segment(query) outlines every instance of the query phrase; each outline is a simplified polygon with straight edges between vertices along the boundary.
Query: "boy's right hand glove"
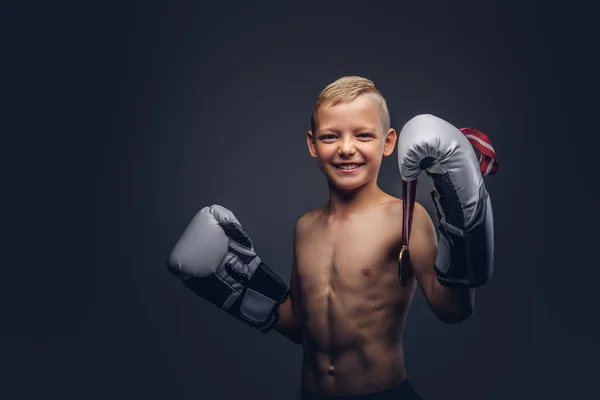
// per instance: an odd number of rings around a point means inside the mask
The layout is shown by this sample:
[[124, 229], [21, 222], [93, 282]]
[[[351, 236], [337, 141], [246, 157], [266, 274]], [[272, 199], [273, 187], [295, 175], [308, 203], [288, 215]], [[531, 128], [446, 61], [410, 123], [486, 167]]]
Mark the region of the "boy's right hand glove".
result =
[[288, 297], [288, 288], [281, 278], [262, 262], [255, 252], [251, 241], [232, 212], [218, 204], [201, 209], [192, 220], [175, 246], [169, 258], [168, 267], [171, 273], [181, 279], [185, 285], [197, 294], [242, 321], [265, 333], [276, 325], [278, 318], [278, 306]]

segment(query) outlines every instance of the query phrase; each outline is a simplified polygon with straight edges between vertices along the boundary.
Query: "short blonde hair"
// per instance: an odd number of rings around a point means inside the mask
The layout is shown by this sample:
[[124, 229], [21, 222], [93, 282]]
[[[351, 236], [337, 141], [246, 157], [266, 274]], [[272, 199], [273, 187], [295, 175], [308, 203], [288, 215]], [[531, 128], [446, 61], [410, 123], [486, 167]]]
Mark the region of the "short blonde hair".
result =
[[371, 80], [357, 76], [345, 76], [331, 83], [322, 91], [318, 97], [311, 116], [311, 131], [315, 132], [317, 124], [317, 112], [321, 106], [334, 106], [339, 104], [348, 103], [363, 95], [373, 98], [380, 107], [380, 112], [382, 119], [382, 125], [384, 129], [384, 134], [390, 129], [390, 117], [386, 101], [382, 95]]

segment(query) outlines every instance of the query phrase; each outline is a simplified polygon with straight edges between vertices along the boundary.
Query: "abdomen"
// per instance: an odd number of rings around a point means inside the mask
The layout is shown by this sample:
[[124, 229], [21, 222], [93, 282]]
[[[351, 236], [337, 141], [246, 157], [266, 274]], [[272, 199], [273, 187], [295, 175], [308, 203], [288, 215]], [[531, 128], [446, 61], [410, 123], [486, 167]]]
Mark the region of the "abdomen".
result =
[[320, 285], [306, 281], [303, 290], [303, 304], [305, 308], [303, 381], [306, 388], [334, 394], [343, 388], [354, 388], [353, 392], [357, 393], [366, 388], [384, 387], [404, 379], [405, 373], [401, 338], [407, 310], [414, 292], [414, 283], [404, 287], [400, 286], [397, 277], [397, 270], [388, 266], [382, 266], [364, 275], [364, 268], [359, 270], [357, 274], [347, 267], [342, 274], [333, 267], [330, 281]]

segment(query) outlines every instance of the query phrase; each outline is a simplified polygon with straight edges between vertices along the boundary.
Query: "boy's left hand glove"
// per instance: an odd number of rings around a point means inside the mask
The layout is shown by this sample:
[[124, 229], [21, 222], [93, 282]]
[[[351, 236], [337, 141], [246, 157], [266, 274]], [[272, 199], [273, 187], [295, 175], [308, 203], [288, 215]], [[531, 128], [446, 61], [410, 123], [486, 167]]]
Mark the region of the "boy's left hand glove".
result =
[[474, 150], [469, 141], [461, 131], [447, 122], [435, 116], [426, 114], [417, 116], [408, 121], [400, 132], [398, 140], [398, 157], [400, 173], [403, 180], [408, 182], [417, 179], [423, 168], [432, 179], [436, 190], [432, 193], [438, 212], [440, 234], [438, 251], [435, 265], [438, 279], [442, 284], [475, 287], [485, 284], [491, 277], [493, 270], [494, 241], [493, 234], [493, 216], [490, 198], [485, 188], [482, 173]]
[[266, 333], [277, 324], [279, 305], [284, 302], [288, 295], [288, 288], [279, 276], [260, 260], [255, 252], [252, 242], [233, 213], [221, 205], [213, 205], [201, 209], [192, 220], [170, 254], [168, 265], [169, 271], [183, 281], [185, 285], [197, 294], [245, 323]]

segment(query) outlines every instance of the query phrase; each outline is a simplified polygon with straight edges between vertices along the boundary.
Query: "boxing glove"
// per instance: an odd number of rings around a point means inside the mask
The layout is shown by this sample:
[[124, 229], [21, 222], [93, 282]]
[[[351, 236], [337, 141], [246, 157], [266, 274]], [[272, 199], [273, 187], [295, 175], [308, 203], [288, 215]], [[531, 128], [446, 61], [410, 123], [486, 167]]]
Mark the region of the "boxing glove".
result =
[[463, 133], [451, 124], [435, 116], [427, 114], [417, 116], [408, 121], [401, 130], [398, 140], [398, 158], [400, 173], [403, 180], [407, 182], [417, 179], [421, 171], [425, 170], [433, 180], [435, 190], [431, 193], [437, 209], [440, 233], [437, 256], [434, 266], [439, 282], [447, 286], [455, 285], [459, 286], [476, 287], [483, 285], [489, 280], [493, 272], [494, 243], [493, 216], [490, 196], [486, 190], [475, 151]]
[[262, 262], [255, 252], [252, 242], [233, 213], [222, 206], [213, 205], [201, 209], [192, 220], [170, 254], [168, 265], [169, 271], [183, 282], [192, 291], [233, 316], [264, 333], [268, 332], [278, 322], [278, 306], [288, 297], [288, 288], [281, 278]]

